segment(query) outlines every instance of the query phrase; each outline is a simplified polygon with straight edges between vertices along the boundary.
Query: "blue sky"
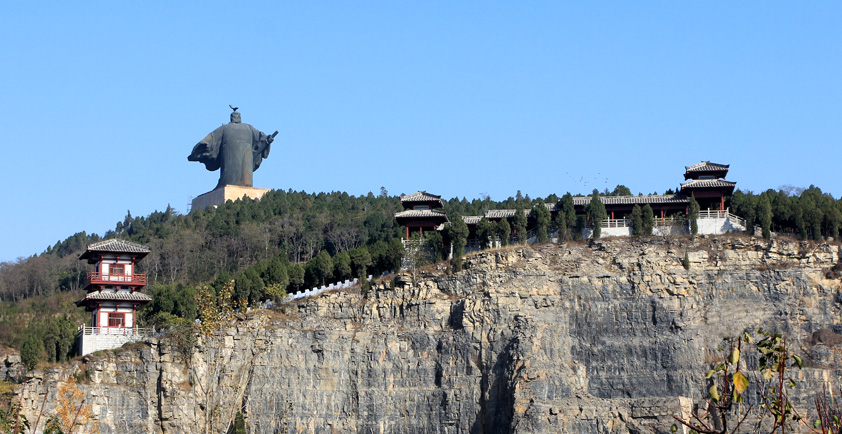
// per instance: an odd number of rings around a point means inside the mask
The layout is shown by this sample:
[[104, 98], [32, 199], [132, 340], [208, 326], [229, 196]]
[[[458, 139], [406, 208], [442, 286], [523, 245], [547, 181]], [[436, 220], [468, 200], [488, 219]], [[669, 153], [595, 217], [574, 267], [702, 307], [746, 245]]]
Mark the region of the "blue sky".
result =
[[488, 195], [500, 201], [520, 190], [534, 197], [627, 185], [635, 193], [663, 192], [682, 181], [683, 166], [706, 160], [732, 165], [728, 178], [745, 191], [814, 184], [838, 198], [842, 191], [839, 167], [842, 157], [842, 39], [840, 2], [281, 2], [9, 2], [0, 16], [0, 35], [3, 41], [0, 87], [3, 140], [0, 179], [5, 187], [0, 223], [0, 262], [31, 255], [80, 230], [102, 234], [130, 211], [137, 217], [171, 205], [183, 214], [191, 198], [214, 188], [219, 175], [185, 159], [196, 142], [228, 119], [228, 103], [240, 107], [244, 121], [265, 132], [280, 131], [269, 157], [255, 174], [255, 187], [364, 194], [385, 187], [392, 195], [424, 189], [447, 197]]

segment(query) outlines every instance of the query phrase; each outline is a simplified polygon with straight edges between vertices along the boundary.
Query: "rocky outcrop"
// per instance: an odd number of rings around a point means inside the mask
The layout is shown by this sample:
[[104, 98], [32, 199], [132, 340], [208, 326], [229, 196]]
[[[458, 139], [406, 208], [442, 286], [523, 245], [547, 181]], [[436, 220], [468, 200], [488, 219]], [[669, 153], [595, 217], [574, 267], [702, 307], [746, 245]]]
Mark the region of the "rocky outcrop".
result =
[[[197, 350], [185, 358], [168, 339], [154, 339], [115, 351], [97, 353], [71, 365], [29, 374], [24, 400], [26, 410], [35, 416], [46, 392], [49, 412], [58, 382], [72, 374], [86, 379], [81, 383], [102, 433], [142, 433], [227, 432], [236, 412], [244, 413], [250, 433], [298, 432], [425, 433], [525, 433], [548, 432], [611, 433], [669, 432], [673, 414], [686, 414], [702, 397], [705, 370], [718, 356], [723, 337], [762, 327], [787, 333], [791, 347], [805, 356], [805, 369], [800, 371], [802, 399], [825, 383], [839, 384], [842, 336], [840, 280], [828, 278], [828, 270], [839, 261], [839, 246], [790, 241], [768, 242], [747, 237], [639, 240], [625, 239], [512, 248], [482, 252], [468, 258], [465, 271], [449, 275], [440, 266], [404, 274], [390, 282], [379, 283], [372, 292], [331, 292], [285, 305], [274, 311], [253, 311], [236, 319], [212, 338], [199, 343]], [[681, 266], [686, 252], [690, 269]]]

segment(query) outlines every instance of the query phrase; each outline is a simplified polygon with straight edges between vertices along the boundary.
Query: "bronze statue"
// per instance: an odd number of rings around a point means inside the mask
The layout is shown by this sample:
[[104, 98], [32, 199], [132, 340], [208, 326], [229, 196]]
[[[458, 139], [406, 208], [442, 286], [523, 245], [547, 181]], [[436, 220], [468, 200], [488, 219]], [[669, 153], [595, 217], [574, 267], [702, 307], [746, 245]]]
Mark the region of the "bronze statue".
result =
[[230, 116], [231, 122], [218, 128], [201, 140], [193, 149], [187, 160], [202, 162], [209, 171], [220, 169], [220, 179], [215, 189], [226, 185], [253, 186], [253, 171], [258, 169], [263, 159], [268, 157], [270, 146], [278, 132], [267, 135], [248, 124], [242, 123], [238, 107], [229, 106], [233, 111]]

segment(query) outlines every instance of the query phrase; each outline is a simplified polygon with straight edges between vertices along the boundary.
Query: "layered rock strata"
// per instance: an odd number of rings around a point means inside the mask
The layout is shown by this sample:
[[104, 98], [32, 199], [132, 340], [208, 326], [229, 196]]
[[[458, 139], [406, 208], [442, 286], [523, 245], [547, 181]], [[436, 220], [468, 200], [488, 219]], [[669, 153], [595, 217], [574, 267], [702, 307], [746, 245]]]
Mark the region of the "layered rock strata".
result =
[[[732, 237], [638, 241], [626, 239], [511, 248], [482, 252], [466, 259], [466, 271], [448, 275], [441, 265], [400, 275], [391, 282], [381, 282], [365, 295], [352, 291], [330, 293], [284, 305], [275, 311], [253, 311], [232, 321], [213, 338], [201, 341], [196, 351], [184, 357], [166, 337], [95, 355], [74, 363], [28, 374], [23, 403], [33, 421], [47, 393], [47, 414], [54, 408], [57, 385], [70, 375], [77, 375], [102, 433], [143, 433], [228, 432], [236, 412], [243, 412], [250, 433], [302, 432], [417, 433], [535, 433], [558, 432], [597, 433], [669, 432], [673, 414], [684, 415], [700, 402], [706, 387], [703, 374], [719, 356], [723, 338], [759, 328], [785, 332], [794, 351], [804, 355], [805, 367], [798, 374], [800, 385], [793, 393], [803, 403], [826, 383], [839, 387], [842, 356], [842, 298], [839, 279], [826, 277], [827, 270], [839, 261], [838, 245]], [[681, 265], [686, 253], [690, 269]]]

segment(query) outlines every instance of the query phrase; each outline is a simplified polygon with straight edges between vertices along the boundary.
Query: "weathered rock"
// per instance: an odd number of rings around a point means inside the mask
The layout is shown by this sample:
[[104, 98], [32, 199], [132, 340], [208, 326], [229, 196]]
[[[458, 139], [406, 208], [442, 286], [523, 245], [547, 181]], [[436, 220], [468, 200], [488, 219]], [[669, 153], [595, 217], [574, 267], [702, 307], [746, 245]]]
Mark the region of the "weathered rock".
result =
[[[465, 433], [524, 433], [547, 432], [610, 433], [669, 432], [673, 414], [687, 414], [702, 397], [706, 367], [716, 358], [723, 337], [761, 328], [786, 332], [792, 347], [806, 356], [801, 388], [794, 392], [802, 401], [828, 381], [839, 386], [842, 299], [839, 280], [826, 279], [827, 270], [839, 261], [839, 246], [782, 241], [768, 242], [745, 237], [699, 239], [613, 240], [492, 250], [468, 257], [466, 271], [447, 276], [435, 267], [402, 277], [393, 289], [380, 285], [365, 296], [355, 292], [334, 292], [282, 306], [280, 311], [254, 311], [200, 344], [187, 364], [167, 340], [154, 340], [113, 352], [102, 352], [57, 370], [30, 374], [24, 401], [28, 413], [35, 415], [45, 392], [53, 396], [59, 381], [83, 369], [89, 380], [82, 384], [103, 433], [148, 433], [227, 432], [237, 410], [244, 413], [250, 433], [274, 433], [282, 423], [292, 432]], [[686, 251], [691, 263], [689, 271], [681, 265]]]

